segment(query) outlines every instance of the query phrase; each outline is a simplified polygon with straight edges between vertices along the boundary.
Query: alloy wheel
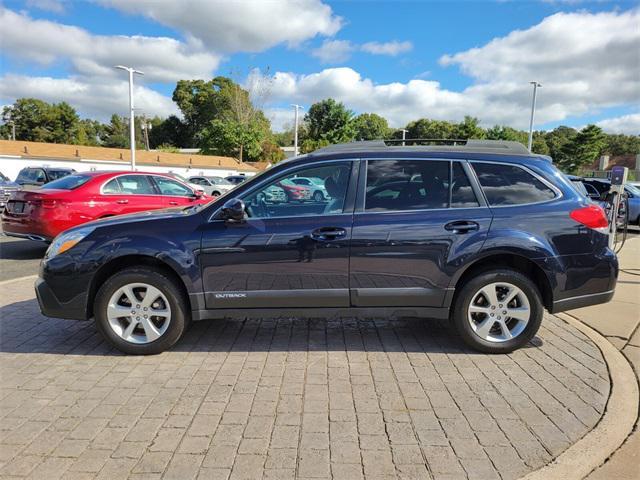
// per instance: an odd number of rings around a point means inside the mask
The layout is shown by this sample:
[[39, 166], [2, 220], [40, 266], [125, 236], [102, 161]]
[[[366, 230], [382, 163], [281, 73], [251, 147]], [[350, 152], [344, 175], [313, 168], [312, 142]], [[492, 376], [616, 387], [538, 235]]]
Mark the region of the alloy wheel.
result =
[[468, 308], [467, 318], [472, 329], [476, 335], [484, 340], [495, 343], [505, 342], [517, 337], [524, 331], [531, 317], [531, 309], [529, 300], [525, 293], [518, 287], [512, 284], [504, 282], [486, 284], [474, 294]]
[[165, 333], [169, 326], [171, 318], [171, 308], [165, 295], [158, 289], [151, 285], [143, 283], [131, 283], [123, 286], [116, 290], [110, 298], [107, 308], [107, 317], [110, 327], [119, 337], [128, 342], [136, 344], [145, 344], [155, 341]]

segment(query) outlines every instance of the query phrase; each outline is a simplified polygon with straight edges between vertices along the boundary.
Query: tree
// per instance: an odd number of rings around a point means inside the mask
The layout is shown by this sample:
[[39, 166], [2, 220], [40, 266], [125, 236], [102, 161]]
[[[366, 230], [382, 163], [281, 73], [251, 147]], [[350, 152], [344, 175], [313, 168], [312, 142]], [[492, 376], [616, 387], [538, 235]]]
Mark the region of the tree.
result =
[[485, 130], [479, 126], [479, 121], [477, 118], [469, 116], [465, 116], [463, 122], [458, 123], [453, 126], [453, 138], [464, 139], [485, 139]]
[[75, 138], [73, 143], [80, 145], [98, 146], [102, 145], [107, 135], [106, 126], [99, 121], [88, 119], [81, 119], [78, 125], [76, 138]]
[[560, 166], [566, 171], [570, 173], [578, 173], [582, 167], [592, 164], [600, 155], [605, 145], [605, 136], [601, 128], [592, 124], [587, 126], [577, 133], [569, 147], [569, 155]]
[[210, 122], [209, 126], [201, 131], [199, 135], [198, 143], [203, 154], [213, 154], [227, 156], [233, 156], [241, 160], [245, 156], [252, 160], [256, 160], [262, 151], [261, 147], [261, 143], [263, 136], [263, 131], [254, 125], [243, 125], [235, 121], [225, 121], [217, 119]]
[[151, 122], [152, 128], [149, 133], [150, 148], [155, 149], [162, 145], [168, 146], [169, 145], [176, 147], [184, 146], [189, 144], [189, 136], [185, 125], [179, 118], [174, 115], [172, 115], [163, 120], [154, 118]]
[[604, 149], [602, 153], [605, 154], [614, 156], [621, 155], [635, 155], [640, 153], [640, 136], [636, 135], [610, 134], [606, 136]]
[[330, 144], [352, 141], [355, 136], [354, 126], [352, 122], [353, 112], [347, 109], [341, 102], [337, 102], [333, 99], [329, 98], [313, 104], [305, 116], [305, 122], [307, 126], [308, 138], [315, 141], [325, 141]]
[[264, 140], [261, 145], [261, 152], [259, 160], [265, 162], [271, 163], [272, 165], [282, 161], [285, 157], [284, 151], [275, 143], [271, 140]]
[[74, 108], [64, 101], [60, 103], [50, 105], [47, 114], [47, 126], [48, 134], [45, 141], [55, 143], [64, 143], [71, 144], [76, 143], [76, 141], [80, 119]]
[[355, 140], [366, 140], [385, 139], [389, 134], [389, 127], [386, 119], [374, 113], [363, 113], [353, 119], [353, 126], [355, 133]]
[[79, 118], [75, 110], [67, 103], [52, 104], [33, 98], [20, 98], [12, 105], [3, 107], [2, 117], [5, 124], [11, 123], [15, 124], [16, 140], [62, 143], [75, 143], [79, 122]]
[[[453, 125], [448, 122], [424, 118], [409, 123], [406, 127], [407, 132], [406, 137], [416, 139], [448, 139], [453, 138]], [[398, 138], [402, 138], [401, 132], [396, 137]]]
[[548, 147], [550, 156], [553, 158], [554, 163], [560, 166], [572, 164], [572, 156], [573, 142], [577, 134], [576, 130], [570, 127], [564, 126], [560, 126], [545, 134], [545, 140]]

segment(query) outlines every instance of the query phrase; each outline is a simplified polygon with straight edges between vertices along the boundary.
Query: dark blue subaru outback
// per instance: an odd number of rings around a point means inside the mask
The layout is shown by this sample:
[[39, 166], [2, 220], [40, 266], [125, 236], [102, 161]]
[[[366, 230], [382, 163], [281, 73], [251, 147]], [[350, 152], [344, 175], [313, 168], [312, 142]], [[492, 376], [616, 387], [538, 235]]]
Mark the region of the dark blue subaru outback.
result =
[[[396, 315], [450, 319], [466, 344], [485, 352], [509, 352], [530, 341], [540, 326], [544, 309], [554, 312], [606, 302], [613, 296], [618, 270], [616, 255], [607, 247], [607, 220], [601, 208], [589, 202], [546, 157], [531, 154], [517, 142], [468, 141], [465, 145], [392, 146], [380, 141], [333, 146], [281, 163], [205, 206], [149, 212], [96, 221], [64, 232], [53, 241], [43, 261], [36, 289], [42, 312], [48, 316], [75, 319], [95, 319], [97, 327], [111, 344], [129, 354], [154, 354], [169, 348], [179, 340], [190, 322], [211, 318], [259, 316]], [[296, 178], [305, 178], [326, 192], [321, 200], [305, 194]]]

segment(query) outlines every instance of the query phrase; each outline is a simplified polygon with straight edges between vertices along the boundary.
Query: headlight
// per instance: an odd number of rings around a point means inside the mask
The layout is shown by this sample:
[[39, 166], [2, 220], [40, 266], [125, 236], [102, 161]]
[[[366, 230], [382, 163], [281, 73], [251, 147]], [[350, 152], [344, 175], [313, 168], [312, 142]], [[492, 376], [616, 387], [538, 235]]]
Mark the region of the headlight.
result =
[[58, 235], [50, 245], [45, 254], [45, 259], [50, 259], [69, 250], [91, 233], [96, 228], [92, 227], [85, 227]]

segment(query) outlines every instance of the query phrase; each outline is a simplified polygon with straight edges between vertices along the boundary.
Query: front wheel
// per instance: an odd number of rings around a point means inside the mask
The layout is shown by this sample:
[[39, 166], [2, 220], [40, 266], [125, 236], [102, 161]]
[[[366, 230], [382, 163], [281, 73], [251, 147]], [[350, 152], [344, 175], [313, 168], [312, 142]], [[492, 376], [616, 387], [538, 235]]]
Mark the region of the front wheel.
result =
[[322, 192], [320, 191], [316, 191], [313, 196], [314, 201], [316, 202], [320, 202], [324, 201], [324, 196]]
[[115, 274], [106, 281], [97, 293], [94, 305], [94, 313], [96, 325], [107, 341], [124, 353], [145, 355], [160, 353], [170, 348], [180, 339], [188, 324], [190, 316], [187, 307], [187, 301], [173, 280], [160, 270], [149, 268], [137, 267], [124, 270]]
[[524, 345], [532, 339], [539, 329], [543, 314], [543, 307], [540, 293], [534, 283], [522, 273], [506, 269], [500, 269], [481, 273], [466, 282], [456, 296], [455, 303], [452, 310], [452, 321], [457, 331], [465, 343], [476, 350], [488, 353], [508, 353]]

